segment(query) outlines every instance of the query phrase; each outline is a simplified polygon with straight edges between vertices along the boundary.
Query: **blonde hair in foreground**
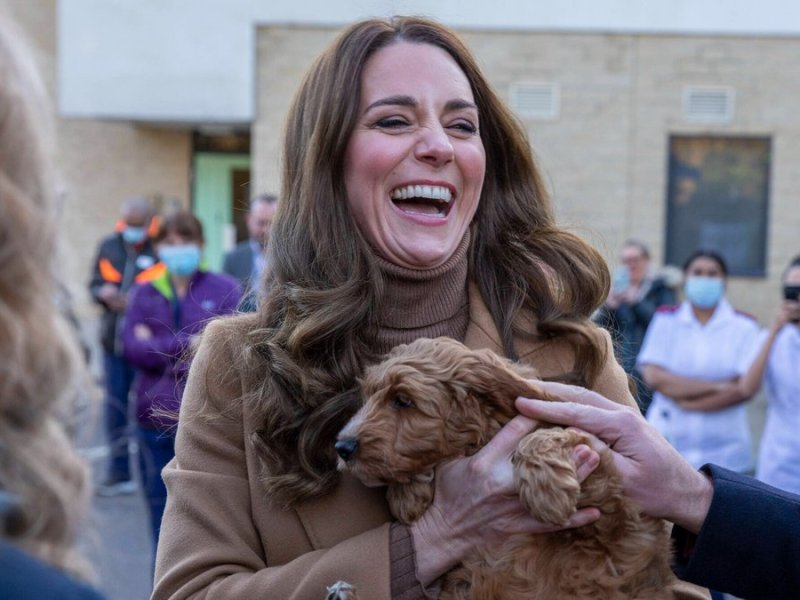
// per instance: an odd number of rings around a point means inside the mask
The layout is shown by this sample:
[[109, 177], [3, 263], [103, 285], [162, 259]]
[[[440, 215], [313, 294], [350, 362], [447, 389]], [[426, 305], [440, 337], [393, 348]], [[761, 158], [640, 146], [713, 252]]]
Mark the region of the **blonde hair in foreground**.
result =
[[81, 362], [71, 334], [56, 305], [56, 285], [53, 266], [56, 235], [48, 161], [49, 133], [46, 94], [35, 65], [18, 29], [0, 14], [0, 344], [4, 355], [0, 365], [0, 492], [15, 506], [0, 519], [0, 536], [33, 555], [65, 571], [85, 578], [90, 571], [73, 547], [88, 504], [89, 483], [87, 466], [75, 451], [62, 423], [72, 414]]

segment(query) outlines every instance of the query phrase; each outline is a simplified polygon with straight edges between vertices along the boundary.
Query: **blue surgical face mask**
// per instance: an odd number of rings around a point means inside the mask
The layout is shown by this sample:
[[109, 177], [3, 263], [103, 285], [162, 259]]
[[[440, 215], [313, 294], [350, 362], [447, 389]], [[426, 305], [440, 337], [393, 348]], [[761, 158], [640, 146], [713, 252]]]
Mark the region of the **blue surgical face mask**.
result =
[[130, 244], [136, 244], [141, 242], [145, 240], [147, 233], [146, 229], [143, 227], [127, 226], [122, 230], [122, 234], [124, 241]]
[[159, 257], [166, 267], [169, 272], [175, 275], [185, 277], [191, 275], [198, 270], [201, 259], [201, 250], [197, 244], [184, 244], [182, 245], [161, 245], [158, 250]]
[[694, 306], [702, 309], [706, 309], [714, 307], [724, 295], [724, 282], [722, 278], [717, 277], [689, 276], [685, 282], [684, 291], [687, 298]]

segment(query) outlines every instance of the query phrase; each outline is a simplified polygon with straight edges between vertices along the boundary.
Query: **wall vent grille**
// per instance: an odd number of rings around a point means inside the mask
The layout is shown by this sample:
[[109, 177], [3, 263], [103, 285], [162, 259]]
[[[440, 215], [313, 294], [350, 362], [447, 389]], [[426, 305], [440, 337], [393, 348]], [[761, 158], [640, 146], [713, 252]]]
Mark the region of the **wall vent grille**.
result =
[[694, 86], [684, 87], [683, 98], [683, 114], [685, 119], [692, 121], [723, 123], [731, 121], [734, 115], [735, 89], [728, 87]]
[[517, 82], [510, 85], [510, 96], [512, 108], [519, 116], [540, 119], [554, 119], [559, 115], [560, 92], [558, 84], [550, 82]]

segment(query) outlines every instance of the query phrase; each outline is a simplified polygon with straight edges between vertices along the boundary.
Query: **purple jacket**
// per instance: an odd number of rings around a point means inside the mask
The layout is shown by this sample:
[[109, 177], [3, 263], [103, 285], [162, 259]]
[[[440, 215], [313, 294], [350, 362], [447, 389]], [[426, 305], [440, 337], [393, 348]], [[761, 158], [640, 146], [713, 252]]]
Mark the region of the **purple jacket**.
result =
[[[140, 426], [150, 429], [164, 429], [173, 426], [175, 418], [152, 414], [154, 408], [177, 416], [190, 361], [189, 352], [191, 339], [202, 331], [208, 321], [217, 316], [234, 313], [241, 297], [241, 288], [237, 280], [224, 274], [199, 271], [192, 277], [185, 298], [177, 302], [168, 274], [148, 283], [137, 285], [132, 291], [124, 321], [122, 337], [124, 357], [138, 369], [135, 385], [137, 419]], [[152, 331], [153, 337], [146, 340], [136, 339], [133, 328], [138, 324], [144, 324]]]

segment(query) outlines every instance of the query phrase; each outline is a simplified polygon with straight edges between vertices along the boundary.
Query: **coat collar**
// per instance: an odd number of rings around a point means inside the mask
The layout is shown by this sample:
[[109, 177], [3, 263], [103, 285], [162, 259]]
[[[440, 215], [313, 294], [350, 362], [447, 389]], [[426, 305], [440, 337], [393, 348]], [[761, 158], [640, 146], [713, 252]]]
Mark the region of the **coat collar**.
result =
[[470, 348], [475, 349], [487, 348], [504, 355], [503, 347], [498, 330], [476, 284], [470, 280], [468, 285], [469, 307], [469, 324], [465, 335], [464, 344]]

